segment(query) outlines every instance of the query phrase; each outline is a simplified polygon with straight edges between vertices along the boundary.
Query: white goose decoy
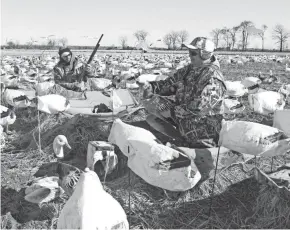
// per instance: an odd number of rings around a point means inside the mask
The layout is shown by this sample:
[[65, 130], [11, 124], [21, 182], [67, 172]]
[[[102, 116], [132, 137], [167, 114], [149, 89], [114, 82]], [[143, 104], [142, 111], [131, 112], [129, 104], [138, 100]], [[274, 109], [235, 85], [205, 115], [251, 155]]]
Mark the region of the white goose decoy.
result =
[[126, 82], [126, 88], [129, 89], [138, 89], [139, 87], [139, 86], [136, 82], [134, 83], [130, 83]]
[[33, 99], [31, 96], [31, 98], [22, 91], [20, 90], [10, 89], [6, 88], [4, 84], [1, 81], [1, 95], [3, 98], [4, 102], [14, 107], [19, 108], [33, 107]]
[[67, 111], [70, 107], [70, 103], [69, 100], [64, 97], [60, 95], [54, 94], [48, 94], [50, 95], [38, 96], [36, 97], [37, 103], [38, 101], [38, 107], [37, 105], [38, 110], [49, 114], [56, 114]]
[[72, 195], [66, 203], [61, 212], [59, 216], [57, 225], [57, 229], [111, 229], [115, 228], [120, 229], [129, 229], [129, 225], [127, 219], [126, 213], [118, 202], [109, 194], [104, 190], [102, 185], [96, 173], [88, 168], [86, 168], [84, 172], [82, 172], [78, 181], [75, 189]]
[[270, 91], [264, 91], [253, 94], [248, 94], [248, 99], [250, 106], [254, 111], [258, 113], [267, 115], [267, 114], [275, 112], [277, 110], [283, 110], [285, 106], [286, 100], [286, 98], [284, 94], [278, 92]]
[[290, 94], [290, 84], [283, 84], [278, 91], [278, 92], [284, 94], [287, 98]]
[[34, 88], [38, 96], [43, 96], [48, 94], [49, 93], [49, 89], [50, 89], [56, 84], [52, 81], [48, 81], [44, 82], [36, 83], [34, 86]]
[[15, 109], [14, 107], [10, 108], [8, 108], [4, 106], [0, 105], [0, 114], [1, 112], [0, 124], [3, 128], [4, 130], [7, 134], [11, 134], [11, 132], [9, 130], [9, 125], [12, 125], [16, 120], [16, 115], [14, 109]]
[[173, 63], [165, 62], [164, 65], [164, 67], [169, 68], [173, 68]]
[[225, 62], [227, 63], [225, 64], [231, 64], [232, 63], [231, 59], [232, 60], [230, 56], [228, 56], [228, 57]]
[[19, 76], [9, 75], [3, 75], [5, 76], [1, 76], [1, 80], [4, 84], [4, 85], [8, 87], [11, 86], [9, 87], [14, 87], [18, 85], [19, 81]]
[[143, 74], [139, 76], [136, 81], [138, 81], [136, 82], [143, 84], [141, 83], [156, 81], [164, 80], [169, 77], [165, 75], [153, 74]]
[[112, 85], [112, 81], [108, 79], [104, 78], [89, 78], [88, 81], [90, 83], [91, 89], [92, 91], [96, 91], [103, 90], [110, 87]]
[[258, 123], [245, 121], [228, 121], [222, 120], [222, 128], [220, 132], [219, 145], [232, 150], [242, 153], [257, 156], [271, 157], [287, 153], [290, 149], [290, 138], [282, 131], [276, 128]]
[[[4, 137], [2, 135], [4, 130], [2, 126], [0, 126], [0, 138]], [[1, 141], [0, 140], [0, 142], [1, 142]]]
[[259, 90], [259, 87], [262, 82], [261, 79], [260, 79], [256, 77], [246, 77], [242, 82], [243, 85], [248, 89], [248, 93], [250, 94], [255, 93]]
[[235, 114], [240, 113], [244, 111], [245, 107], [242, 103], [237, 100], [229, 99], [224, 99], [223, 102], [223, 107], [222, 105], [223, 113], [228, 114]]
[[247, 93], [248, 91], [247, 87], [245, 87], [245, 85], [240, 82], [242, 81], [225, 81], [225, 84], [227, 88], [226, 95], [233, 97], [241, 97]]
[[287, 63], [286, 62], [285, 70], [286, 72], [290, 72], [290, 68], [289, 68]]
[[143, 68], [147, 70], [150, 69], [152, 69], [156, 66], [155, 65], [154, 63], [149, 63], [144, 65], [143, 64]]
[[60, 135], [56, 136], [53, 142], [53, 150], [56, 157], [60, 159], [64, 158], [64, 154], [63, 147], [66, 146], [70, 149], [71, 149], [71, 147], [68, 143], [67, 138], [63, 135]]
[[[160, 68], [161, 75], [162, 74], [167, 74], [171, 72], [172, 71], [168, 69], [170, 68]], [[179, 64], [180, 64], [180, 63], [179, 62]]]
[[41, 204], [50, 202], [64, 193], [64, 190], [59, 186], [58, 181], [58, 177], [54, 176], [50, 176], [52, 177], [44, 177], [38, 178], [31, 182], [31, 185], [25, 189], [25, 195], [24, 199], [29, 202], [34, 203], [41, 205]]
[[239, 65], [244, 65], [244, 62], [242, 60], [238, 60], [237, 63]]

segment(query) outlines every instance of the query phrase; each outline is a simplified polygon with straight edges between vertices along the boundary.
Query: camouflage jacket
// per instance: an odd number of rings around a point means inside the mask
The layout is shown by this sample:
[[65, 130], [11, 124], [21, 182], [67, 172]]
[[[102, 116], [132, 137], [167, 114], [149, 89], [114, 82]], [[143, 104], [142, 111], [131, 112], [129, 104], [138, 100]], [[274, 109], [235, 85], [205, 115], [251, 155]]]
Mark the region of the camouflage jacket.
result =
[[[54, 68], [53, 70], [54, 72], [54, 79], [56, 83], [71, 83], [76, 82], [80, 74], [82, 73], [84, 66], [82, 63], [80, 63], [76, 57], [72, 57], [71, 63], [69, 65], [65, 65], [64, 63], [60, 61]], [[92, 71], [86, 71], [86, 75], [89, 77], [95, 77], [97, 74], [97, 69], [91, 66]]]
[[193, 67], [191, 64], [179, 70], [172, 76], [163, 81], [151, 82], [149, 89], [154, 94], [158, 94], [162, 96], [168, 96], [173, 95], [174, 99], [173, 108], [171, 108], [171, 116], [178, 126], [181, 133], [191, 144], [199, 141], [197, 140], [202, 140], [211, 139], [215, 144], [216, 146], [218, 140], [218, 136], [221, 126], [221, 121], [223, 117], [221, 113], [221, 109], [226, 89], [224, 82], [223, 76], [220, 70], [218, 61], [213, 55], [211, 62], [201, 67]]
[[218, 114], [221, 112], [221, 107], [226, 88], [223, 77], [219, 67], [219, 63], [214, 56], [212, 62], [201, 67], [193, 67], [191, 64], [179, 70], [172, 76], [163, 81], [151, 82], [152, 92], [163, 96], [175, 95], [175, 113], [176, 117], [195, 116], [202, 116]]

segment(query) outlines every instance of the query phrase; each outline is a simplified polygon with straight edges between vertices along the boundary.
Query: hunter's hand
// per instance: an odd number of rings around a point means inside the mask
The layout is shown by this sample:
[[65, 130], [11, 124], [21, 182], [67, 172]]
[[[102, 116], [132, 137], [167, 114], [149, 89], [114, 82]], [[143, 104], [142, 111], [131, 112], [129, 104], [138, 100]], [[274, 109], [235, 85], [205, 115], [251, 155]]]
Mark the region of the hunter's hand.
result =
[[146, 81], [146, 82], [143, 83], [137, 82], [138, 86], [139, 85], [141, 93], [143, 97], [143, 99], [148, 99], [153, 96], [153, 91], [152, 87], [150, 83]]
[[85, 67], [85, 70], [89, 72], [92, 72], [93, 69], [91, 65], [89, 64], [88, 63]]

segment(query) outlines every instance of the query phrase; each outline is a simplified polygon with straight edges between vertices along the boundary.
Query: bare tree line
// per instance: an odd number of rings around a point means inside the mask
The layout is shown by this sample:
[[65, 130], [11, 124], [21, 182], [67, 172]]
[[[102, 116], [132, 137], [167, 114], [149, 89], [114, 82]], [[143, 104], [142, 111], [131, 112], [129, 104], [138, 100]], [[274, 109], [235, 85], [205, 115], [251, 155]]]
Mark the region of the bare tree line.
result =
[[[47, 49], [52, 49], [56, 47], [57, 46], [67, 46], [68, 44], [68, 39], [65, 37], [59, 38], [47, 37], [42, 43], [42, 45], [38, 45], [38, 46], [44, 47]], [[20, 45], [19, 41], [14, 41], [10, 40], [8, 41], [7, 39], [6, 44], [7, 46], [11, 48], [18, 48]], [[36, 43], [39, 43], [39, 41], [34, 39], [31, 37], [29, 41], [23, 46], [26, 46], [28, 48], [32, 48], [36, 46]]]
[[[259, 37], [261, 40], [261, 50], [264, 51], [265, 33], [268, 28], [268, 26], [264, 24], [260, 28], [256, 28], [254, 22], [246, 20], [237, 25], [230, 28], [226, 27], [213, 29], [210, 34], [215, 44], [215, 48], [225, 48], [228, 50], [236, 49], [247, 50], [249, 43], [251, 37]], [[189, 34], [185, 29], [180, 31], [172, 31], [164, 35], [163, 39], [163, 43], [170, 49], [176, 50], [177, 48], [181, 49], [184, 42], [188, 41]], [[272, 30], [272, 38], [278, 46], [280, 53], [286, 48], [286, 43], [290, 36], [290, 34], [284, 26], [278, 23]], [[146, 39], [149, 34], [146, 30], [138, 30], [133, 34], [138, 42], [146, 42]], [[127, 37], [121, 37], [120, 40], [123, 49], [127, 45]]]
[[[247, 50], [249, 43], [251, 37], [259, 37], [261, 40], [261, 47], [262, 51], [264, 50], [265, 34], [269, 26], [263, 24], [261, 28], [256, 28], [254, 22], [245, 20], [236, 26], [219, 28], [214, 29], [209, 33], [213, 41], [214, 41], [216, 49], [225, 48], [228, 50], [238, 49], [243, 50]], [[182, 44], [188, 41], [189, 35], [188, 31], [184, 29], [179, 31], [171, 31], [164, 35], [162, 39], [156, 40], [164, 43], [168, 49], [172, 49], [174, 50], [182, 48]], [[290, 36], [290, 34], [284, 26], [278, 23], [272, 30], [272, 38], [277, 46], [281, 52], [285, 50], [287, 42]], [[52, 49], [58, 46], [64, 46], [68, 45], [68, 39], [64, 37], [58, 39], [51, 37], [47, 37], [45, 42], [41, 45], [46, 47], [43, 48]], [[139, 44], [148, 44], [147, 38], [150, 33], [145, 30], [138, 30], [133, 33], [133, 35], [136, 39], [136, 43], [132, 48], [133, 48], [140, 47], [144, 48], [144, 45]], [[129, 49], [128, 40], [127, 36], [119, 36], [119, 42], [122, 49]], [[10, 48], [19, 48], [19, 42], [15, 41], [6, 41], [7, 46]], [[35, 43], [39, 42], [31, 38], [26, 44], [27, 48], [35, 47]], [[156, 42], [150, 42], [151, 44], [147, 47], [154, 47]]]
[[[230, 27], [219, 28], [213, 29], [210, 34], [215, 44], [216, 48], [225, 48], [229, 50], [236, 49], [247, 50], [249, 43], [250, 37], [257, 37], [261, 38], [261, 46], [262, 52], [264, 49], [265, 33], [269, 26], [263, 24], [261, 28], [256, 28], [254, 23], [251, 21], [242, 21], [239, 25], [229, 28]], [[281, 52], [285, 49], [285, 45], [287, 41], [290, 36], [290, 34], [284, 26], [278, 23], [272, 30], [272, 37]]]

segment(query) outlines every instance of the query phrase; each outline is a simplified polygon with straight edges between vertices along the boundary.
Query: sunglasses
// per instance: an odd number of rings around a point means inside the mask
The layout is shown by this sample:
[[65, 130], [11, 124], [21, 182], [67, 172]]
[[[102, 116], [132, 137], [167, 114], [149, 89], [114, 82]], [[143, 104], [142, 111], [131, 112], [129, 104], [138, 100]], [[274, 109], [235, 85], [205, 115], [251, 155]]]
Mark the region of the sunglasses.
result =
[[199, 54], [199, 50], [189, 50], [189, 54], [192, 56], [197, 56]]
[[66, 54], [68, 55], [63, 55], [60, 57], [65, 58], [71, 56], [71, 54]]

